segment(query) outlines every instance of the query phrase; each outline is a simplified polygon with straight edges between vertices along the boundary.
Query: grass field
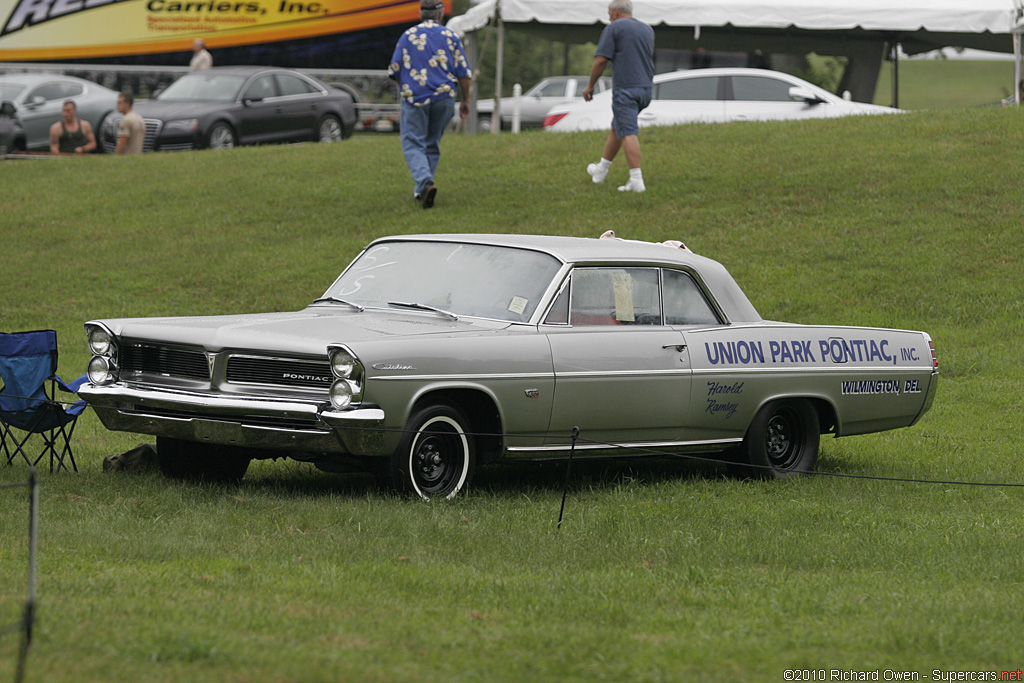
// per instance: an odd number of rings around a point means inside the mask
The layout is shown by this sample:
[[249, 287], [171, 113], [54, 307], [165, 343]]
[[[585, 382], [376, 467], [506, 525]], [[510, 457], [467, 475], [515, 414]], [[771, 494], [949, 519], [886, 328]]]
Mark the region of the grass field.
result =
[[[899, 104], [901, 109], [916, 110], [944, 110], [989, 105], [1013, 95], [1014, 65], [1012, 61], [914, 59], [899, 61]], [[892, 81], [893, 75], [891, 63], [885, 63], [880, 71], [874, 103], [886, 106], [892, 106]]]
[[[1014, 484], [990, 487], [813, 476], [775, 483], [729, 480], [713, 465], [671, 460], [575, 466], [563, 526], [556, 530], [563, 466], [490, 466], [467, 496], [450, 504], [423, 503], [380, 493], [367, 476], [326, 475], [289, 461], [257, 463], [238, 488], [175, 484], [152, 474], [103, 474], [101, 459], [145, 438], [108, 432], [87, 412], [76, 435], [80, 474], [42, 475], [38, 627], [27, 667], [29, 681], [736, 681], [784, 681], [788, 669], [932, 673], [1018, 671], [1024, 660], [1018, 627], [1024, 608], [1024, 477], [1021, 464], [1024, 258], [1020, 189], [1024, 128], [1017, 110], [989, 108], [831, 121], [694, 126], [643, 132], [647, 194], [623, 196], [613, 188], [627, 176], [621, 160], [605, 186], [594, 186], [582, 169], [600, 153], [601, 134], [447, 137], [435, 210], [417, 208], [395, 137], [359, 137], [336, 146], [303, 145], [227, 151], [0, 163], [0, 330], [57, 328], [64, 377], [78, 376], [87, 359], [81, 323], [97, 317], [203, 314], [298, 309], [320, 294], [366, 241], [384, 234], [418, 232], [519, 232], [596, 236], [610, 227], [629, 239], [678, 239], [728, 267], [765, 318], [799, 322], [890, 326], [929, 331], [938, 348], [942, 377], [934, 409], [913, 429], [823, 442], [819, 470], [828, 474]], [[27, 567], [27, 506], [21, 490], [0, 490], [0, 629], [18, 620]], [[18, 637], [0, 634], [0, 681], [12, 679]], [[0, 467], [0, 485], [23, 481], [28, 469]]]

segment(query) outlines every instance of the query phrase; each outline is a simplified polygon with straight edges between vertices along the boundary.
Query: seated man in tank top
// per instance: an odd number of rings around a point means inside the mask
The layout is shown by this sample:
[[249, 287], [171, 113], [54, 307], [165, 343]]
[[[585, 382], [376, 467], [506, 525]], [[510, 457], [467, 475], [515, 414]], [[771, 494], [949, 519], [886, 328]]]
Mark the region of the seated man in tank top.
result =
[[77, 119], [77, 107], [74, 101], [69, 99], [63, 103], [62, 120], [52, 125], [50, 129], [50, 152], [54, 154], [77, 154], [90, 152], [96, 149], [97, 144], [91, 124], [88, 121]]

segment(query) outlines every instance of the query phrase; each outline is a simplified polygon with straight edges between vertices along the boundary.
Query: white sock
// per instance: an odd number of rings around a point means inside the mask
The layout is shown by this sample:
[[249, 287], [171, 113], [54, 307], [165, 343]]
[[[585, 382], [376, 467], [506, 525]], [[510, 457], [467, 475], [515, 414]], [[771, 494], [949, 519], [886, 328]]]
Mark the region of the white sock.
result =
[[602, 170], [607, 171], [610, 167], [612, 165], [612, 161], [602, 157], [598, 164], [598, 165]]
[[629, 175], [631, 180], [635, 180], [643, 183], [642, 172], [640, 168], [633, 168], [629, 170]]

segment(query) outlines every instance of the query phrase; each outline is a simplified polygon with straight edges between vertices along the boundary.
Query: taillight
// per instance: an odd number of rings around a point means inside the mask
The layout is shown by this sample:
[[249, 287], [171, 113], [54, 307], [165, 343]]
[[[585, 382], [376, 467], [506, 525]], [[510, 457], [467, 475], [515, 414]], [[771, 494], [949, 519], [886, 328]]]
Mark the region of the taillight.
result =
[[935, 351], [934, 343], [929, 339], [929, 346], [931, 353], [933, 364], [933, 368], [937, 371], [939, 367], [939, 363], [936, 350]]
[[548, 128], [554, 125], [568, 115], [568, 112], [564, 112], [560, 113], [557, 113], [546, 116], [541, 127]]

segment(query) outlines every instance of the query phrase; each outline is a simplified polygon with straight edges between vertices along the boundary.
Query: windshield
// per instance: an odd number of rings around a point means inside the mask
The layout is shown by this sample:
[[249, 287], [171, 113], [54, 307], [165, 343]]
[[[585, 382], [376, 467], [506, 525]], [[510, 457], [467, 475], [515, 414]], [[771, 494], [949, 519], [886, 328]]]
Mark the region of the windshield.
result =
[[16, 96], [25, 89], [25, 85], [14, 83], [0, 83], [0, 100], [15, 100]]
[[517, 248], [447, 242], [385, 242], [374, 246], [363, 253], [325, 294], [364, 306], [387, 308], [390, 302], [414, 303], [457, 314], [520, 322], [529, 320], [561, 265], [559, 260], [548, 254]]
[[225, 102], [234, 101], [245, 80], [244, 76], [223, 74], [207, 74], [197, 73], [184, 76], [167, 87], [159, 96], [159, 101], [216, 101]]

